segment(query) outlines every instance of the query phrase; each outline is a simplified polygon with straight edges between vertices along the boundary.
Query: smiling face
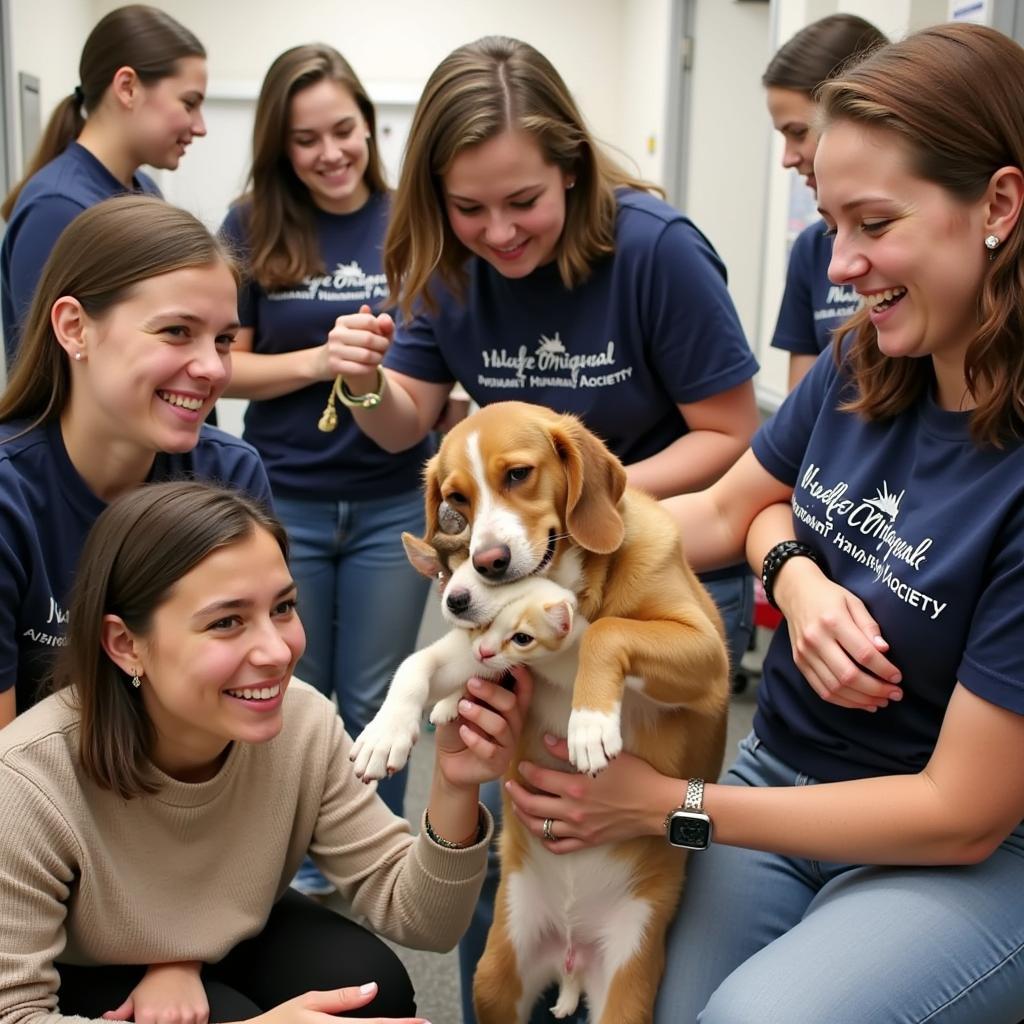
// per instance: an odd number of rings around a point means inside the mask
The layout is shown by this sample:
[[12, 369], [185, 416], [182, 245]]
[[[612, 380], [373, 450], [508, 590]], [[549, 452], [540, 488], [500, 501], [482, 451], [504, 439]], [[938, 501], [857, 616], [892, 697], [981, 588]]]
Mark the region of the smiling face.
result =
[[205, 59], [193, 55], [177, 61], [175, 74], [140, 87], [138, 104], [132, 108], [131, 133], [132, 143], [138, 163], [169, 170], [175, 169], [194, 137], [206, 136], [206, 128], [201, 109], [207, 87], [207, 68]]
[[[230, 350], [237, 328], [237, 290], [234, 276], [222, 261], [208, 265], [182, 269], [144, 280], [129, 289], [125, 298], [94, 320], [82, 312], [79, 338], [62, 340], [72, 357], [71, 397], [63, 419], [65, 430], [94, 447], [103, 443], [128, 445], [144, 452], [188, 452], [196, 445], [202, 424], [230, 377]], [[74, 300], [59, 300], [56, 307]]]
[[775, 129], [783, 136], [784, 144], [782, 163], [783, 168], [793, 168], [804, 177], [808, 186], [816, 191], [816, 181], [814, 173], [814, 161], [818, 140], [818, 134], [813, 126], [816, 112], [816, 105], [806, 93], [796, 90], [771, 86], [766, 89], [766, 103]]
[[904, 144], [890, 133], [839, 121], [823, 134], [815, 163], [819, 187], [820, 212], [836, 233], [829, 276], [835, 284], [852, 285], [871, 308], [870, 316], [882, 353], [894, 357], [933, 357], [938, 372], [942, 366], [962, 380], [964, 351], [978, 328], [978, 298], [988, 263], [984, 245], [986, 198], [973, 203], [962, 202], [940, 186], [913, 174]]
[[510, 130], [460, 152], [443, 178], [446, 210], [452, 231], [469, 251], [488, 262], [505, 277], [521, 278], [554, 259], [566, 219], [566, 191], [572, 180], [557, 166], [546, 162], [537, 141], [528, 133]]
[[281, 730], [283, 696], [305, 644], [305, 636], [295, 608], [296, 587], [275, 538], [256, 526], [247, 538], [213, 552], [176, 583], [167, 599], [156, 610], [147, 634], [133, 640], [142, 683], [139, 693], [156, 735], [152, 761], [167, 773], [189, 782], [212, 776], [227, 745], [234, 741], [257, 743], [272, 739]]
[[368, 199], [370, 191], [364, 179], [369, 159], [369, 127], [350, 91], [333, 80], [323, 79], [293, 94], [289, 107], [286, 152], [296, 176], [308, 190], [314, 203], [328, 213], [349, 213], [359, 209]]

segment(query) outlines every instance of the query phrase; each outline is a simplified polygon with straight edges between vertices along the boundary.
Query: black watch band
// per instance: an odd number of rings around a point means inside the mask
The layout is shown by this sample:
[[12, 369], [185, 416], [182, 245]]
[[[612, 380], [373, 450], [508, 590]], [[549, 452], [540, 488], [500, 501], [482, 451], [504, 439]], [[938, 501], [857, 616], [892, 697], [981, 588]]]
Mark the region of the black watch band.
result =
[[807, 544], [794, 540], [787, 540], [779, 543], [769, 550], [763, 561], [761, 579], [766, 598], [773, 607], [779, 609], [773, 594], [774, 583], [782, 566], [792, 557], [808, 557], [820, 567], [822, 563], [816, 551]]

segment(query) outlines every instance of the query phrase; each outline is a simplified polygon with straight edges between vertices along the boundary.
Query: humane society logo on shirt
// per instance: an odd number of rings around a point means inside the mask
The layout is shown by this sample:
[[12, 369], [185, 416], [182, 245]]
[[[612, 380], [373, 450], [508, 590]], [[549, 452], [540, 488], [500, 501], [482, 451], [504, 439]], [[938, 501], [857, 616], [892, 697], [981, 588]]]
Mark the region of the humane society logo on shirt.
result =
[[[37, 629], [30, 627], [24, 631], [23, 635], [36, 645], [56, 647], [66, 646], [67, 639], [62, 632], [54, 633], [41, 626]], [[49, 600], [49, 613], [44, 626], [51, 629], [55, 626], [59, 628], [66, 627], [68, 620], [68, 612], [51, 596]]]
[[825, 298], [824, 307], [813, 309], [813, 320], [818, 321], [829, 320], [844, 321], [858, 312], [861, 305], [861, 300], [854, 287], [830, 285]]
[[371, 302], [376, 299], [386, 298], [388, 293], [385, 273], [366, 275], [357, 260], [346, 263], [338, 263], [331, 274], [307, 276], [300, 287], [272, 292], [267, 295], [268, 301], [315, 300], [332, 302], [345, 301]]
[[[552, 337], [542, 335], [532, 354], [525, 344], [510, 354], [506, 348], [485, 350], [481, 354], [484, 370], [490, 372], [478, 374], [477, 382], [480, 386], [494, 388], [521, 389], [555, 387], [574, 389], [610, 387], [627, 381], [633, 374], [633, 366], [616, 367], [616, 343], [610, 340], [602, 351], [579, 354], [569, 353], [557, 332]], [[497, 375], [494, 371], [513, 371], [509, 374]]]
[[[843, 554], [869, 569], [874, 575], [874, 579], [890, 589], [899, 599], [927, 614], [934, 622], [948, 605], [917, 589], [905, 579], [907, 572], [920, 571], [934, 542], [930, 536], [917, 541], [905, 539], [895, 526], [905, 491], [891, 491], [884, 479], [873, 497], [859, 499], [848, 497], [849, 485], [843, 480], [827, 486], [820, 481], [820, 467], [809, 464], [792, 499], [794, 515], [818, 534], [829, 539]], [[806, 505], [797, 500], [798, 492]]]

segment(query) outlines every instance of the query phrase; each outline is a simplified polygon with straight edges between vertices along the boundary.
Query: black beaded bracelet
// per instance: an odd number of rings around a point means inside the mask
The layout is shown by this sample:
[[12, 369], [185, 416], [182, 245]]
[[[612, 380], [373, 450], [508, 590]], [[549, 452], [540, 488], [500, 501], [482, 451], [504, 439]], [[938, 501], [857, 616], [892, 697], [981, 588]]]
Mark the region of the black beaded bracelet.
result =
[[465, 844], [454, 843], [438, 835], [431, 826], [428, 812], [424, 813], [425, 830], [429, 838], [436, 844], [446, 849], [459, 850], [468, 849], [478, 844], [486, 834], [487, 828], [487, 821], [482, 804], [478, 806], [478, 828], [476, 836], [472, 842]]
[[766, 598], [773, 607], [778, 609], [778, 605], [775, 600], [773, 590], [775, 580], [782, 566], [792, 557], [808, 557], [821, 568], [822, 564], [817, 552], [807, 544], [794, 540], [787, 540], [781, 542], [770, 549], [763, 561], [761, 579]]

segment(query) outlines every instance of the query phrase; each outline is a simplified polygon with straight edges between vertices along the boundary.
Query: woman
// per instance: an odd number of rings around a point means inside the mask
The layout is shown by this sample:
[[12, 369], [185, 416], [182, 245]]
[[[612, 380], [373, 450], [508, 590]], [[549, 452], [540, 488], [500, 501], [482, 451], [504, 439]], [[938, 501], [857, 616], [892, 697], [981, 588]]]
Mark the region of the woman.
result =
[[[792, 168], [802, 175], [811, 191], [817, 191], [813, 165], [818, 138], [814, 95], [823, 83], [872, 50], [888, 42], [884, 34], [864, 19], [850, 14], [832, 14], [803, 28], [777, 51], [761, 78], [773, 126], [784, 137], [783, 168]], [[830, 283], [827, 272], [833, 246], [824, 223], [819, 220], [805, 228], [794, 242], [790, 255], [786, 286], [771, 346], [789, 352], [788, 390], [792, 390], [812, 366], [818, 354], [830, 346], [834, 331], [858, 310], [858, 300], [854, 289]]]
[[[677, 1022], [781, 1022], [897, 1020], [1015, 1023], [1024, 1015], [1024, 827], [1024, 620], [1024, 367], [1019, 346], [1024, 326], [1021, 207], [1024, 202], [1024, 50], [1000, 33], [978, 25], [938, 25], [878, 51], [821, 91], [824, 127], [815, 162], [820, 209], [835, 238], [829, 277], [865, 299], [834, 357], [821, 359], [729, 474], [707, 492], [670, 500], [697, 564], [733, 557], [744, 546], [786, 619], [766, 658], [753, 731], [723, 785], [693, 785], [689, 804], [714, 825], [713, 844], [692, 856], [656, 1019]], [[688, 787], [657, 776], [637, 759], [621, 759], [596, 781], [528, 769], [528, 782], [551, 797], [513, 789], [519, 812], [538, 835], [551, 817], [555, 852], [637, 831], [659, 832]], [[570, 780], [582, 795], [565, 797]]]
[[[384, 252], [388, 283], [406, 321], [396, 332], [387, 314], [343, 317], [329, 339], [357, 424], [382, 446], [395, 452], [423, 439], [457, 379], [479, 405], [509, 399], [526, 400], [578, 415], [626, 464], [630, 483], [661, 497], [700, 488], [715, 480], [746, 447], [758, 421], [751, 380], [756, 368], [725, 285], [725, 270], [710, 244], [694, 225], [614, 164], [592, 138], [564, 82], [546, 58], [524, 42], [490, 36], [453, 51], [431, 75], [414, 115]], [[752, 587], [746, 568], [740, 565], [706, 580], [726, 621], [734, 663], [745, 649], [752, 622]], [[463, 952], [467, 974], [483, 949]]]
[[[380, 257], [390, 202], [376, 140], [375, 110], [356, 74], [338, 52], [323, 43], [290, 48], [274, 61], [263, 83], [256, 108], [251, 190], [229, 213], [221, 234], [246, 255], [248, 279], [243, 291], [228, 394], [249, 399], [244, 436], [261, 453], [270, 479], [276, 510], [289, 534], [292, 569], [301, 590], [308, 644], [299, 675], [336, 700], [350, 734], [358, 735], [380, 707], [395, 668], [415, 647], [426, 596], [426, 583], [410, 569], [398, 538], [402, 531], [423, 533], [420, 469], [431, 450], [424, 440], [398, 455], [386, 452], [363, 434], [345, 407], [331, 397], [336, 368], [326, 339], [337, 318], [368, 303], [379, 308], [387, 292]], [[380, 793], [392, 810], [401, 814], [406, 781], [404, 771], [380, 784]], [[327, 405], [333, 406], [336, 426], [327, 433], [317, 427]], [[308, 891], [324, 882], [312, 875], [302, 883]]]
[[71, 629], [54, 678], [59, 690], [0, 733], [0, 820], [5, 834], [19, 837], [0, 854], [5, 906], [1, 927], [0, 1016], [34, 1023], [94, 1017], [129, 1000], [139, 1017], [137, 989], [148, 963], [175, 963], [181, 973], [163, 1005], [184, 1006], [191, 986], [208, 1000], [210, 1020], [310, 1021], [310, 1011], [408, 1021], [415, 1013], [411, 984], [393, 952], [361, 926], [287, 889], [289, 880], [307, 848], [344, 893], [355, 914], [396, 941], [438, 950], [452, 946], [468, 919], [482, 877], [491, 822], [478, 802], [478, 784], [501, 773], [512, 755], [528, 696], [528, 679], [515, 694], [482, 680], [470, 687], [481, 702], [462, 701], [460, 721], [438, 731], [434, 777], [422, 829], [416, 838], [350, 770], [348, 738], [331, 702], [291, 677], [304, 645], [284, 531], [263, 507], [236, 493], [192, 481], [144, 487], [120, 498], [99, 517], [85, 545], [71, 605]]
[[79, 67], [79, 86], [55, 108], [25, 177], [11, 191], [0, 210], [7, 227], [0, 253], [0, 282], [3, 328], [8, 365], [13, 362], [36, 284], [59, 234], [81, 211], [106, 198], [128, 191], [160, 195], [156, 184], [138, 169], [142, 165], [174, 170], [194, 137], [206, 135], [201, 110], [207, 83], [206, 53], [194, 35], [164, 12], [148, 6], [132, 5], [111, 11], [99, 21], [86, 40]]
[[123, 196], [106, 200], [81, 214], [61, 236], [43, 270], [26, 325], [23, 344], [0, 404], [0, 726], [33, 703], [56, 651], [63, 645], [67, 615], [66, 597], [85, 536], [96, 518], [111, 499], [146, 482], [185, 476], [220, 481], [269, 503], [269, 486], [257, 453], [247, 444], [202, 424], [230, 376], [230, 351], [237, 325], [237, 271], [221, 246], [196, 218], [153, 197]]

